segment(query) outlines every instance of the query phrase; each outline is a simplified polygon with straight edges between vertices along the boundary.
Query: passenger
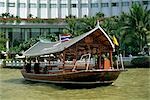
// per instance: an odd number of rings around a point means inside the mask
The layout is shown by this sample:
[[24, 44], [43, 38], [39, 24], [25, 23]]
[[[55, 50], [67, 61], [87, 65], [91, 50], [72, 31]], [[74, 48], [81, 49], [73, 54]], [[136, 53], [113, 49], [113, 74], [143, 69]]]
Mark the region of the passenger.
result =
[[43, 74], [47, 74], [48, 73], [48, 69], [46, 65], [43, 69]]
[[27, 73], [31, 73], [31, 63], [27, 63], [25, 66], [25, 69]]
[[40, 74], [40, 68], [39, 63], [35, 63], [34, 66], [34, 73], [36, 74]]

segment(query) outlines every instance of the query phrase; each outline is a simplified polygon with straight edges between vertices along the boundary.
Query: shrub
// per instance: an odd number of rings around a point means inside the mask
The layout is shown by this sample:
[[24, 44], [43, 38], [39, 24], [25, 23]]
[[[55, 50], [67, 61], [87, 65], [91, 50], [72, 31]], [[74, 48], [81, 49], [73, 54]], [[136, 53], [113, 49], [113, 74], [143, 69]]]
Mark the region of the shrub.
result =
[[134, 66], [141, 67], [148, 67], [146, 68], [150, 67], [150, 56], [146, 57], [142, 57], [134, 58], [131, 62]]

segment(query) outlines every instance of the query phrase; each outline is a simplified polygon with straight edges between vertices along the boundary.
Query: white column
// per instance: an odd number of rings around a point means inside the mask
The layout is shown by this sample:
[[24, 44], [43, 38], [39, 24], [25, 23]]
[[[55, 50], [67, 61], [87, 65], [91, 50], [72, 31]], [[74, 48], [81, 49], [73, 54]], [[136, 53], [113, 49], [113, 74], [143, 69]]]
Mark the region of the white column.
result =
[[68, 17], [71, 13], [71, 0], [68, 0]]
[[40, 2], [40, 0], [37, 0], [37, 17], [41, 18], [39, 17], [41, 17], [40, 14], [41, 16], [40, 11], [41, 13], [40, 9], [41, 10], [39, 6]]
[[9, 13], [9, 9], [8, 4], [9, 0], [6, 0], [5, 6], [6, 8], [6, 13]]
[[81, 18], [81, 11], [82, 13], [81, 8], [81, 0], [78, 0], [78, 17]]
[[103, 13], [102, 12], [102, 7], [101, 6], [102, 0], [99, 0], [98, 2], [99, 12]]
[[26, 6], [27, 4], [26, 9], [27, 12], [26, 13], [28, 18], [29, 14], [29, 10], [30, 12], [29, 8], [29, 4], [30, 0], [27, 0]]
[[119, 0], [119, 14], [123, 13], [122, 12], [122, 0]]
[[[6, 52], [10, 51], [9, 50], [9, 40], [7, 40], [6, 45]], [[8, 29], [7, 28], [5, 32], [6, 38], [7, 39], [9, 39]]]
[[91, 16], [91, 0], [88, 0], [88, 16]]
[[19, 16], [19, 5], [18, 7], [19, 3], [19, 0], [16, 0], [16, 16]]
[[50, 12], [51, 14], [50, 5], [50, 0], [47, 0], [47, 18], [50, 18]]
[[109, 0], [109, 16], [112, 16], [112, 0]]
[[60, 4], [60, 0], [57, 0], [57, 5], [58, 9], [57, 7], [58, 11], [58, 18], [61, 18], [61, 13]]

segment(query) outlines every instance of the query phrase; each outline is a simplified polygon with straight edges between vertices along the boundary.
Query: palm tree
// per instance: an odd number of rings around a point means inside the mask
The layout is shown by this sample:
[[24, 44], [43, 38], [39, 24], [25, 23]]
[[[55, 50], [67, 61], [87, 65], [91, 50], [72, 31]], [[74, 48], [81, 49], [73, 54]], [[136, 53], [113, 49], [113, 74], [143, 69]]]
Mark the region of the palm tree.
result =
[[66, 17], [66, 21], [68, 25], [67, 24], [66, 31], [67, 29], [69, 33], [73, 35], [75, 35], [75, 33], [76, 29], [75, 31], [76, 24], [76, 20], [77, 19], [68, 17], [67, 19]]
[[5, 13], [5, 17], [8, 18], [10, 17], [10, 13]]
[[3, 19], [5, 17], [5, 13], [4, 13], [1, 14]]
[[96, 17], [103, 18], [105, 16], [104, 13], [98, 12], [97, 14], [96, 12]]
[[133, 4], [130, 10], [130, 12], [127, 16], [127, 20], [124, 26], [126, 30], [130, 31], [137, 39], [138, 40], [139, 48], [140, 52], [142, 50], [143, 46], [147, 44], [147, 41], [146, 34], [145, 30], [150, 30], [150, 10], [147, 9], [147, 6], [145, 9], [142, 5], [138, 4]]
[[97, 17], [84, 17], [86, 18], [82, 18], [84, 19], [80, 21], [84, 24], [85, 24], [86, 28], [86, 30], [85, 28], [86, 32], [94, 28], [98, 19]]

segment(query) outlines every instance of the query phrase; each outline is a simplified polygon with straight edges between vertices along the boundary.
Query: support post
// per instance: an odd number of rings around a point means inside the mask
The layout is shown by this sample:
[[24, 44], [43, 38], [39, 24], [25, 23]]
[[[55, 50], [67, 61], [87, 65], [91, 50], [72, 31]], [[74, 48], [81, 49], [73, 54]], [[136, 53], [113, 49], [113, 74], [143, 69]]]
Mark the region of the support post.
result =
[[122, 54], [120, 54], [120, 59], [122, 68], [124, 71], [123, 59], [122, 58]]
[[116, 60], [117, 68], [118, 69], [119, 69], [119, 65], [118, 64], [119, 60], [119, 56], [117, 56], [117, 62]]
[[[102, 51], [101, 53], [101, 48], [99, 48], [98, 51], [98, 68], [101, 69], [102, 69], [102, 61], [101, 57]], [[97, 46], [102, 47], [100, 45]]]
[[99, 52], [98, 55], [98, 61], [99, 69], [102, 69], [101, 58], [101, 52]]
[[78, 55], [77, 52], [77, 43], [76, 45], [75, 48], [76, 46], [75, 51], [75, 59], [77, 60]]
[[49, 67], [51, 68], [50, 62], [51, 58], [50, 60], [50, 54], [49, 57]]
[[65, 58], [66, 50], [64, 50], [63, 53], [63, 69], [64, 71], [65, 62]]
[[113, 62], [112, 55], [112, 51], [110, 51], [109, 55], [110, 53], [110, 63], [112, 70], [113, 68]]
[[6, 29], [6, 35], [5, 33], [7, 41], [6, 42], [6, 52], [9, 52], [9, 39], [8, 41], [9, 37], [8, 29]]

